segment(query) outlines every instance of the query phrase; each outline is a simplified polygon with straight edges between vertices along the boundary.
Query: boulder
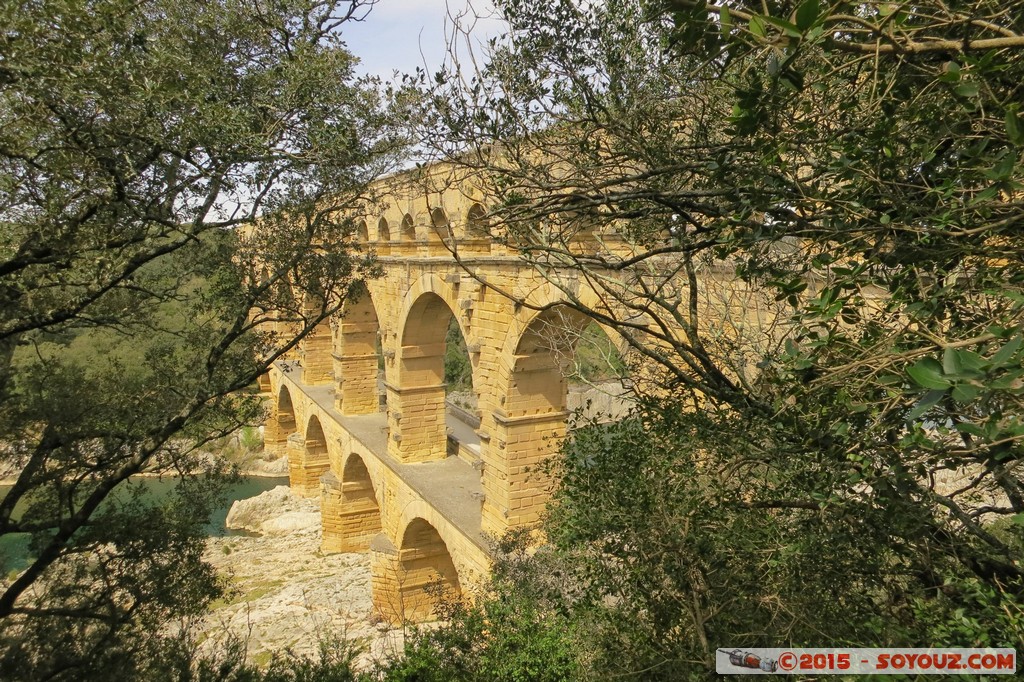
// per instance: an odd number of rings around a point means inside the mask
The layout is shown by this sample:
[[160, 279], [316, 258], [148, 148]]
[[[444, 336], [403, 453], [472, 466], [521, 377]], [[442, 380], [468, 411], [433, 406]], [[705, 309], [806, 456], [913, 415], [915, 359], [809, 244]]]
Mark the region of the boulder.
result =
[[315, 523], [319, 525], [319, 500], [309, 500], [299, 497], [287, 486], [278, 486], [255, 497], [233, 502], [226, 519], [226, 528], [237, 529], [260, 533], [267, 532], [263, 529], [267, 522], [293, 514], [299, 514], [294, 518], [289, 518], [271, 526], [275, 533], [288, 532], [288, 528], [307, 527], [311, 522], [312, 515], [317, 517]]

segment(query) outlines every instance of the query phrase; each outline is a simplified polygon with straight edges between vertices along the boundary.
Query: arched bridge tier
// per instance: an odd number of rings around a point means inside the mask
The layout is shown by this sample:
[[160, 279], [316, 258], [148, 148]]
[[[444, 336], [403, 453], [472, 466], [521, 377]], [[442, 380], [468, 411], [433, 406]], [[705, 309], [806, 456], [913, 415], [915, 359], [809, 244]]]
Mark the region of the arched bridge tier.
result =
[[[541, 466], [565, 438], [568, 404], [565, 364], [572, 357], [573, 340], [589, 320], [560, 306], [536, 310], [571, 298], [600, 310], [600, 300], [577, 271], [539, 268], [524, 262], [512, 246], [488, 236], [482, 194], [464, 186], [436, 192], [400, 192], [394, 179], [395, 188], [385, 210], [368, 211], [354, 238], [376, 251], [383, 273], [347, 299], [339, 315], [302, 342], [297, 352], [270, 371], [272, 412], [264, 433], [267, 450], [288, 454], [291, 485], [305, 496], [322, 496], [324, 551], [369, 551], [372, 558], [374, 601], [384, 617], [392, 620], [429, 618], [433, 594], [465, 591], [489, 571], [488, 537], [538, 522], [549, 497], [550, 483]], [[446, 335], [453, 319], [466, 343], [476, 404], [459, 418], [445, 400]], [[701, 303], [717, 310], [714, 319], [746, 320], [761, 314], [723, 273], [723, 297]], [[608, 234], [596, 239], [584, 234], [581, 249], [614, 249], [623, 242]]]

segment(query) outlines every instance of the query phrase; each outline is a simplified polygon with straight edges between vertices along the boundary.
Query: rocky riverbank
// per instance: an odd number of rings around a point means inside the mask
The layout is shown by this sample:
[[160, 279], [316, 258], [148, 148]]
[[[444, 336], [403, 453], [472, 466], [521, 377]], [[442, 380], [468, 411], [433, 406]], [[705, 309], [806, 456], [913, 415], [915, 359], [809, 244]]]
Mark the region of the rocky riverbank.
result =
[[320, 638], [329, 635], [356, 641], [364, 650], [357, 663], [362, 667], [380, 658], [388, 658], [401, 649], [403, 638], [401, 630], [391, 630], [377, 618], [372, 606], [368, 553], [323, 555], [319, 550], [321, 538], [319, 501], [298, 498], [284, 485], [252, 498], [236, 502], [228, 514], [227, 527], [248, 531], [253, 535], [213, 537], [208, 540], [206, 559], [229, 580], [231, 591], [224, 599], [214, 603], [199, 630], [200, 636], [211, 649], [230, 634], [246, 641], [249, 659], [258, 663], [267, 661], [273, 652], [291, 651], [297, 654], [315, 654]]

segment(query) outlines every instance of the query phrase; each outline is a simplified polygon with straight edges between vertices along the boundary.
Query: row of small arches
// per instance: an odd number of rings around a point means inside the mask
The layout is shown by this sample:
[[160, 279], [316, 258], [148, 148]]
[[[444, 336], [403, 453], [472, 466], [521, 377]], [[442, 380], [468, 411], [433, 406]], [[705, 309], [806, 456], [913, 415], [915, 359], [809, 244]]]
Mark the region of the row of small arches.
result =
[[[436, 207], [430, 211], [429, 224], [425, 226], [425, 233], [421, 238], [416, 234], [416, 222], [408, 212], [404, 214], [399, 224], [394, 226], [383, 216], [379, 218], [376, 224], [376, 234], [371, 236], [368, 223], [364, 220], [357, 222], [356, 237], [363, 242], [375, 241], [380, 242], [389, 242], [394, 241], [407, 242], [427, 240], [446, 240], [453, 236], [452, 226], [444, 209]], [[486, 218], [486, 210], [478, 203], [474, 203], [467, 212], [464, 223], [464, 233], [455, 237], [469, 239], [485, 239], [490, 236]]]

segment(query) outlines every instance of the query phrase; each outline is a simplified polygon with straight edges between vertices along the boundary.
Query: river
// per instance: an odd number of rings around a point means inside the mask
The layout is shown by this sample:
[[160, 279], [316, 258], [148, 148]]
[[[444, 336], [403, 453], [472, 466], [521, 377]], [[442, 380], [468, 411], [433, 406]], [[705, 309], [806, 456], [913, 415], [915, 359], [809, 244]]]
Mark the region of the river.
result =
[[[215, 536], [240, 534], [244, 531], [233, 531], [225, 528], [226, 517], [232, 503], [237, 500], [249, 498], [280, 485], [288, 485], [288, 477], [255, 477], [244, 477], [228, 489], [225, 504], [215, 509], [207, 525], [207, 534]], [[29, 538], [28, 534], [10, 534], [0, 538], [0, 574], [6, 574], [12, 571], [20, 571], [26, 567], [30, 558], [28, 550]], [[140, 477], [134, 480], [144, 486], [149, 494], [159, 499], [166, 497], [177, 483], [177, 479], [170, 477]], [[11, 486], [0, 486], [0, 500], [4, 497]]]

